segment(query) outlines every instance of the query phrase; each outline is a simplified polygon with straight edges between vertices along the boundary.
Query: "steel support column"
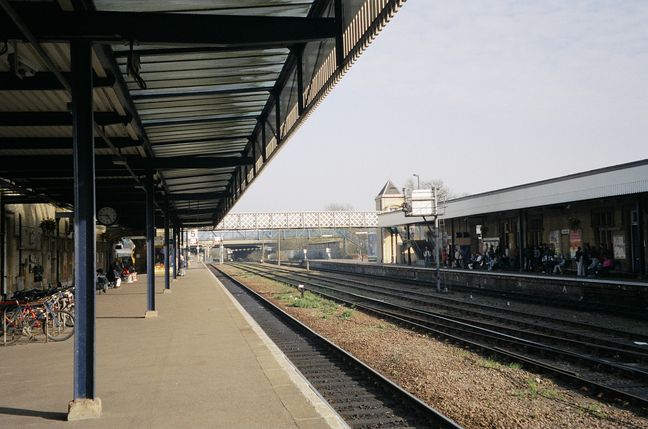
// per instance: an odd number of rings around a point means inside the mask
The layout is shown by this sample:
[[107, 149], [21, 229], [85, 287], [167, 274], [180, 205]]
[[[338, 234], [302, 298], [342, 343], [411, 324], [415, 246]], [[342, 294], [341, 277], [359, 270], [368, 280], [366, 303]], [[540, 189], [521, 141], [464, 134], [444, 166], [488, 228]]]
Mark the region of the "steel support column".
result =
[[266, 138], [265, 121], [261, 121], [261, 139], [262, 143], [261, 152], [264, 167], [267, 160], [267, 145]]
[[56, 218], [56, 228], [55, 243], [56, 253], [55, 262], [56, 264], [55, 275], [57, 286], [60, 281], [60, 225], [60, 218]]
[[[184, 244], [184, 227], [180, 227], [179, 232], [179, 243], [178, 260], [180, 263], [180, 257], [181, 255], [183, 259], [184, 257], [184, 248], [183, 250]], [[186, 258], [185, 261], [186, 263]]]
[[95, 395], [95, 276], [96, 262], [94, 162], [94, 140], [92, 66], [91, 44], [86, 41], [76, 41], [71, 43], [72, 100], [74, 167], [74, 203], [75, 289], [74, 380], [73, 400], [70, 404], [68, 419], [72, 420], [95, 417], [101, 415], [101, 402]]
[[519, 255], [518, 253], [520, 267], [519, 271], [524, 271], [526, 262], [525, 257], [525, 251], [526, 243], [525, 245], [526, 229], [526, 224], [523, 211], [521, 208], [518, 212], [517, 227], [517, 243], [519, 251]]
[[185, 229], [184, 232], [183, 242], [184, 248], [184, 253], [185, 261], [188, 268], [189, 258], [189, 254], [188, 237], [189, 231]]
[[256, 146], [256, 142], [252, 142], [251, 149], [252, 153], [253, 165], [252, 163], [253, 169], [253, 178], [256, 178], [257, 174], [257, 167]]
[[304, 102], [303, 91], [304, 93], [303, 84], [303, 54], [304, 46], [302, 45], [296, 49], [295, 53], [297, 58], [296, 70], [297, 82], [297, 90], [298, 112], [299, 117], [303, 114], [305, 106], [304, 107]]
[[281, 126], [281, 107], [280, 98], [281, 90], [279, 89], [273, 92], [275, 100], [275, 120], [276, 136], [277, 148], [282, 143]]
[[180, 267], [181, 243], [181, 231], [182, 229], [180, 224], [178, 224], [178, 228], [176, 232], [176, 256], [175, 254], [177, 271], [179, 272]]
[[459, 263], [454, 257], [456, 249], [455, 238], [455, 221], [453, 218], [451, 221], [451, 236], [452, 234], [451, 243], [451, 247], [450, 252], [449, 259], [454, 262], [454, 266], [459, 267]]
[[171, 259], [170, 256], [171, 252], [170, 245], [169, 228], [170, 230], [169, 209], [168, 199], [165, 204], [164, 223], [164, 246], [165, 250], [164, 261], [164, 269], [165, 291], [170, 291], [170, 263]]
[[7, 297], [3, 296], [7, 294], [6, 269], [6, 224], [6, 213], [4, 203], [2, 202], [3, 196], [0, 190], [0, 295], [3, 295], [0, 299]]
[[[408, 265], [412, 266], [411, 251], [411, 237], [410, 226], [408, 223], [407, 227], [407, 231], [408, 249], [408, 256], [407, 254], [408, 260]], [[426, 263], [428, 262], [426, 261], [425, 261]]]
[[173, 280], [177, 279], [178, 257], [177, 248], [178, 250], [178, 227], [176, 223], [174, 223], [173, 228]]
[[646, 274], [646, 232], [644, 226], [644, 221], [645, 199], [646, 193], [639, 195], [636, 208], [637, 208], [638, 233], [639, 239], [639, 275], [642, 279]]
[[146, 317], [156, 317], [157, 313], [155, 310], [155, 249], [154, 243], [155, 239], [154, 196], [154, 190], [153, 175], [152, 171], [148, 171], [146, 179], [146, 229], [147, 251], [147, 308]]

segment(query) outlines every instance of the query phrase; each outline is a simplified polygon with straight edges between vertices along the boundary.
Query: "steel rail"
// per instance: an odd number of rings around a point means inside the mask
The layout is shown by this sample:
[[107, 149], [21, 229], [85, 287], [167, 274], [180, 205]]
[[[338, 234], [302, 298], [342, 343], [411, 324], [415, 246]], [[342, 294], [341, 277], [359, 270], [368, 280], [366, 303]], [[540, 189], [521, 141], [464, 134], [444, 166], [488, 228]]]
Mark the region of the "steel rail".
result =
[[[510, 324], [536, 330], [540, 332], [521, 331], [525, 334], [550, 341], [561, 342], [575, 346], [580, 346], [615, 355], [623, 355], [629, 358], [648, 360], [648, 350], [644, 347], [597, 338], [583, 333], [573, 333], [562, 328], [553, 327], [517, 319], [513, 319], [486, 312], [508, 313], [519, 317], [523, 316], [537, 318], [556, 324], [564, 323], [591, 331], [593, 327], [587, 324], [533, 314], [529, 314], [502, 308], [453, 299], [443, 295], [425, 293], [409, 290], [404, 294], [402, 289], [398, 289], [373, 283], [365, 283], [347, 278], [343, 278], [327, 276], [326, 282], [373, 292], [377, 290], [381, 295], [428, 306], [438, 307], [450, 312], [456, 312], [472, 316], [494, 320], [506, 324]], [[312, 271], [305, 273], [284, 268], [275, 267], [272, 269], [307, 278], [318, 275]], [[611, 334], [628, 338], [646, 340], [643, 336], [617, 330], [611, 330]], [[480, 324], [485, 327], [510, 330], [510, 327], [474, 320], [470, 322]], [[592, 333], [600, 336], [599, 327], [594, 327], [596, 331]], [[462, 308], [466, 306], [479, 309], [483, 311]], [[564, 335], [556, 338], [555, 334]]]
[[[457, 291], [465, 291], [488, 296], [505, 297], [532, 303], [550, 305], [558, 307], [589, 311], [594, 310], [641, 319], [648, 319], [648, 312], [639, 312], [635, 309], [608, 303], [604, 306], [597, 301], [586, 305], [580, 301], [566, 302], [556, 302], [543, 297], [511, 291], [497, 291], [469, 286], [451, 281], [447, 281], [447, 285]], [[533, 274], [524, 274], [509, 272], [495, 272], [442, 268], [440, 272], [443, 277], [449, 274], [462, 274], [474, 276], [545, 280], [550, 279], [550, 277]], [[386, 274], [383, 279], [421, 286], [436, 286], [436, 281], [429, 281], [417, 279], [404, 278]], [[556, 277], [552, 280], [558, 279], [572, 283], [581, 283], [587, 285], [597, 285], [601, 283], [600, 279]], [[371, 274], [347, 272], [321, 266], [316, 269], [323, 272], [332, 272], [372, 278]], [[637, 286], [636, 283], [621, 281], [614, 282], [621, 286]]]
[[[463, 319], [439, 315], [415, 308], [389, 302], [384, 300], [339, 289], [310, 281], [309, 283], [313, 286], [334, 292], [345, 294], [355, 299], [362, 300], [389, 308], [386, 312], [405, 318], [409, 316], [399, 311], [402, 311], [416, 315], [416, 321], [420, 323], [432, 323], [436, 326], [442, 326], [447, 329], [455, 330], [466, 335], [479, 335], [495, 342], [506, 342], [512, 345], [521, 346], [527, 349], [533, 349], [543, 353], [549, 352], [560, 355], [565, 359], [576, 362], [586, 362], [593, 368], [607, 367], [611, 372], [615, 371], [625, 374], [630, 377], [636, 377], [648, 381], [648, 372], [638, 368], [612, 362], [595, 357], [578, 353], [568, 350], [561, 349], [551, 345], [544, 344], [515, 335], [497, 331], [490, 326], [483, 327]], [[294, 280], [296, 277], [284, 276], [276, 276], [282, 280]], [[353, 301], [352, 305], [363, 303]]]
[[[438, 326], [429, 326], [429, 321], [424, 324], [419, 320], [412, 320], [394, 312], [362, 303], [358, 299], [371, 299], [374, 304], [398, 308], [398, 306], [360, 295], [343, 292], [348, 295], [352, 295], [355, 299], [347, 299], [321, 291], [314, 291], [319, 295], [343, 304], [355, 307], [402, 324], [464, 344], [490, 354], [502, 356], [506, 359], [512, 359], [552, 373], [561, 378], [587, 386], [595, 390], [610, 393], [614, 397], [621, 398], [644, 407], [648, 406], [648, 396], [638, 396], [632, 393], [608, 385], [590, 378], [586, 378], [574, 372], [513, 351], [475, 341], [476, 340], [466, 338], [466, 330], [454, 328], [454, 332], [450, 333]], [[519, 344], [527, 348], [532, 348], [549, 353], [560, 353], [574, 360], [587, 359], [575, 353], [567, 353], [529, 341], [512, 337], [511, 342], [522, 340]], [[240, 268], [271, 279], [279, 278], [283, 283], [294, 281], [288, 276], [276, 276], [251, 267], [236, 265]], [[617, 371], [633, 373], [633, 368], [616, 365], [610, 365], [605, 361], [600, 360], [596, 363], [591, 362], [592, 366], [600, 365], [610, 367]], [[500, 343], [510, 335], [499, 335], [495, 332], [481, 333], [481, 339], [489, 340], [489, 335]], [[645, 379], [645, 373], [640, 371], [636, 374]], [[470, 324], [458, 322], [465, 328]], [[445, 318], [449, 322], [456, 322], [451, 319]], [[647, 385], [639, 387], [645, 390]], [[467, 332], [473, 336], [475, 332]], [[479, 330], [483, 328], [474, 327]], [[429, 312], [426, 316], [430, 316]]]

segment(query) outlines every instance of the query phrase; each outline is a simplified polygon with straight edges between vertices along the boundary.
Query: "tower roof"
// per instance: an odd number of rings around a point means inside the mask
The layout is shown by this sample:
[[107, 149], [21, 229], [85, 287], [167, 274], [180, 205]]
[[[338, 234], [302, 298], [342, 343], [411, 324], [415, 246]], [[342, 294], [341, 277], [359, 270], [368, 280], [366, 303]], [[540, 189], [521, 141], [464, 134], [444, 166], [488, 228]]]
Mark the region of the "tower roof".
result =
[[377, 198], [388, 196], [403, 196], [402, 192], [398, 190], [398, 188], [393, 184], [391, 180], [388, 180], [376, 197]]

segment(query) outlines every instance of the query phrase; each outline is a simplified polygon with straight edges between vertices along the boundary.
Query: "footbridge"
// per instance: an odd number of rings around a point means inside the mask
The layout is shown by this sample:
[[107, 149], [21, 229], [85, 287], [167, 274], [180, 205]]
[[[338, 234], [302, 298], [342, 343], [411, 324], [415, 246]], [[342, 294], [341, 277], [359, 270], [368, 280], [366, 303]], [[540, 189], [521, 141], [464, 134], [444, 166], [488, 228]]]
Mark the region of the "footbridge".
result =
[[286, 212], [264, 213], [237, 213], [229, 214], [213, 229], [217, 231], [248, 231], [252, 230], [305, 229], [356, 228], [378, 228], [378, 212], [374, 211], [324, 211], [310, 212]]
[[[198, 243], [205, 248], [220, 247], [245, 253], [252, 252], [256, 249], [268, 249], [280, 251], [283, 242], [284, 253], [287, 258], [297, 249], [308, 249], [315, 254], [330, 255], [335, 253], [339, 256], [375, 254], [375, 240], [379, 211], [307, 211], [305, 212], [277, 212], [237, 213], [229, 214], [211, 231], [198, 231]], [[337, 252], [330, 249], [338, 249]]]
[[275, 212], [237, 213], [229, 214], [215, 227], [209, 231], [198, 231], [198, 242], [211, 242], [217, 245], [222, 242], [226, 247], [249, 244], [260, 244], [266, 242], [296, 238], [314, 239], [319, 238], [344, 238], [354, 242], [355, 235], [375, 234], [375, 230], [378, 226], [378, 217], [379, 211], [307, 211], [303, 212]]

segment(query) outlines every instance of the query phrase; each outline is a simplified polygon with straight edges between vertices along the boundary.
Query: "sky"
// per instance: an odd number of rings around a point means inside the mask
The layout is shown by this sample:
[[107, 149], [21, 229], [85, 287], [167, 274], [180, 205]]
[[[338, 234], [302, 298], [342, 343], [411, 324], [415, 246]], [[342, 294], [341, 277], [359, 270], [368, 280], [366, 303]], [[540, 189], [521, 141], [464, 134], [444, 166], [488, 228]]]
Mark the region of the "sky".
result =
[[416, 173], [423, 179], [441, 179], [456, 194], [472, 194], [648, 158], [648, 1], [473, 1], [461, 2], [408, 0], [331, 93], [269, 163], [238, 202], [231, 212], [294, 211], [319, 211], [331, 204], [351, 206], [356, 210], [374, 210], [374, 198], [388, 179], [400, 187]]

